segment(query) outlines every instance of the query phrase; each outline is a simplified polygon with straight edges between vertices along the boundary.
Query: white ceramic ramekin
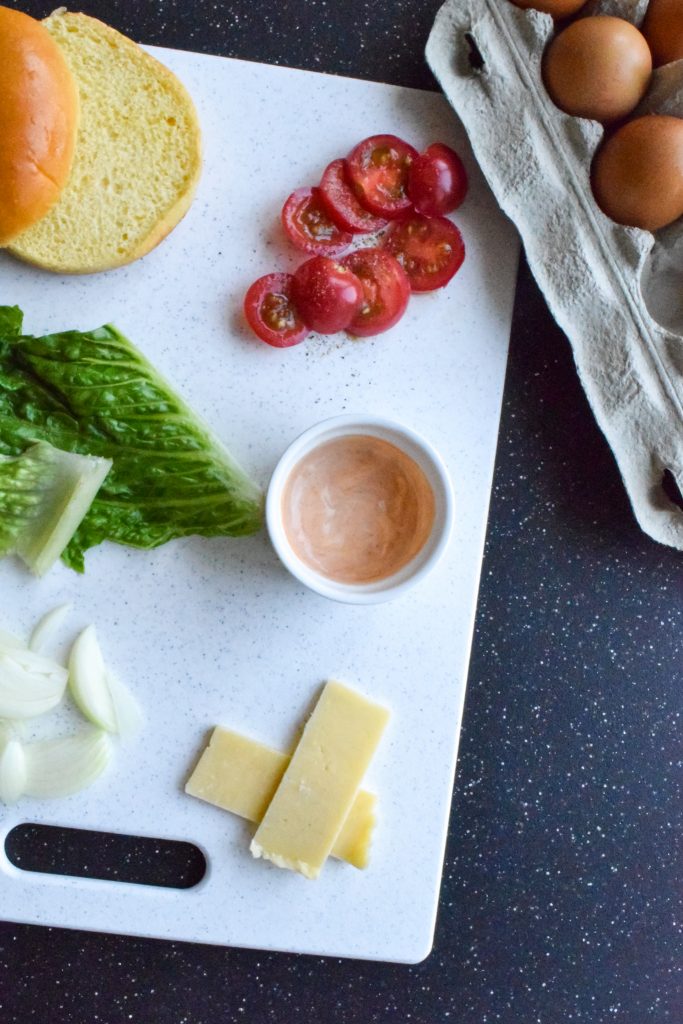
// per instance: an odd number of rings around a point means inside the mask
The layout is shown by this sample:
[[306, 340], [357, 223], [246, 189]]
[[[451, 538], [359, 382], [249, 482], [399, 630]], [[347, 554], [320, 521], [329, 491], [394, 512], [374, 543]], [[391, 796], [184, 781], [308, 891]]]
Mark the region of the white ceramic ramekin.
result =
[[[343, 602], [357, 604], [379, 603], [399, 596], [412, 587], [434, 567], [444, 552], [451, 534], [454, 520], [454, 500], [452, 486], [443, 461], [433, 447], [414, 431], [400, 424], [380, 416], [346, 414], [322, 421], [305, 431], [284, 452], [271, 477], [266, 500], [266, 522], [271, 541], [279, 557], [287, 569], [306, 586], [324, 597]], [[354, 584], [338, 582], [320, 574], [302, 562], [288, 541], [282, 518], [282, 498], [286, 483], [293, 469], [303, 457], [320, 444], [348, 435], [370, 435], [391, 443], [400, 448], [421, 467], [433, 491], [435, 502], [435, 514], [433, 526], [427, 542], [414, 558], [397, 573], [372, 583]]]

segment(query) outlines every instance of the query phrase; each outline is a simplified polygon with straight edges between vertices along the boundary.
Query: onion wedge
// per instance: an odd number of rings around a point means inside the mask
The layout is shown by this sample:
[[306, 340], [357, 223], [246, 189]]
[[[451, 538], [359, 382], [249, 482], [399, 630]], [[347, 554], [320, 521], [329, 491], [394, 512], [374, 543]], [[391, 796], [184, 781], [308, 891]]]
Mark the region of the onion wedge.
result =
[[37, 798], [51, 798], [68, 796], [90, 786], [102, 773], [110, 761], [112, 750], [110, 739], [104, 731], [88, 727], [75, 734], [61, 738], [33, 742], [24, 746], [26, 769], [25, 794]]
[[47, 612], [36, 624], [29, 638], [28, 649], [36, 653], [42, 653], [47, 645], [64, 621], [72, 607], [70, 603], [64, 603]]
[[24, 747], [19, 738], [9, 735], [3, 736], [0, 732], [0, 803], [11, 804], [17, 801], [25, 792], [27, 777], [26, 757]]
[[139, 728], [142, 717], [138, 704], [124, 685], [110, 672], [105, 664], [94, 625], [89, 625], [77, 638], [72, 647], [69, 659], [69, 686], [72, 697], [84, 716], [100, 729], [121, 735], [129, 735]]
[[68, 677], [67, 670], [51, 659], [39, 655], [24, 648], [8, 649], [0, 646], [0, 718], [19, 719], [31, 718], [44, 713], [55, 707], [62, 700]]

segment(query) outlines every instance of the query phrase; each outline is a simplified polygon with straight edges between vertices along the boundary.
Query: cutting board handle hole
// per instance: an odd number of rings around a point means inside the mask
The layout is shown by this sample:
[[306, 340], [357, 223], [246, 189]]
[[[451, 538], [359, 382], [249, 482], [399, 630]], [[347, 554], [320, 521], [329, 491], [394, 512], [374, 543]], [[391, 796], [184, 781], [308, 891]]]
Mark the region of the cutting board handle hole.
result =
[[41, 824], [25, 823], [12, 828], [5, 840], [5, 852], [10, 864], [23, 871], [54, 874], [148, 885], [174, 889], [190, 889], [202, 881], [207, 869], [206, 857], [198, 847], [190, 842], [101, 832]]

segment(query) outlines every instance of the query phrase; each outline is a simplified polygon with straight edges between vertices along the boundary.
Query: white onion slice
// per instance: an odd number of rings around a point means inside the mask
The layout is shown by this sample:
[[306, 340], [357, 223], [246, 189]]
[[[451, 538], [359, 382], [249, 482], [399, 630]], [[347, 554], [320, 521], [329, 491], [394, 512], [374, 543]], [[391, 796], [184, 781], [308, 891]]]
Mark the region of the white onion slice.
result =
[[88, 727], [73, 735], [56, 739], [39, 741], [25, 745], [26, 779], [24, 791], [27, 795], [38, 798], [64, 797], [80, 791], [93, 783], [101, 774], [109, 763], [112, 751], [110, 739], [104, 731]]
[[69, 660], [69, 687], [74, 700], [83, 714], [95, 725], [109, 732], [128, 736], [140, 727], [142, 716], [139, 706], [125, 686], [110, 672], [105, 664], [94, 625], [89, 625], [77, 638], [72, 647]]
[[56, 632], [65, 620], [72, 607], [70, 603], [64, 603], [47, 612], [36, 624], [29, 639], [28, 647], [32, 652], [42, 653]]
[[15, 803], [26, 791], [27, 770], [24, 746], [18, 738], [8, 736], [5, 740], [0, 737], [0, 802], [7, 804]]
[[142, 710], [138, 702], [127, 687], [111, 671], [107, 670], [106, 679], [113, 705], [117, 733], [123, 739], [128, 738], [136, 734], [142, 726], [143, 720]]
[[94, 625], [90, 625], [79, 634], [72, 647], [69, 659], [69, 689], [74, 700], [81, 711], [92, 723], [108, 732], [116, 732], [116, 719], [111, 695], [107, 680], [107, 672]]
[[55, 707], [62, 700], [68, 677], [67, 670], [53, 660], [25, 649], [8, 650], [0, 648], [0, 718], [21, 719], [30, 718], [44, 713]]
[[26, 726], [25, 721], [21, 720], [0, 719], [0, 748], [6, 742], [12, 739], [16, 739], [21, 740], [25, 738], [26, 734]]

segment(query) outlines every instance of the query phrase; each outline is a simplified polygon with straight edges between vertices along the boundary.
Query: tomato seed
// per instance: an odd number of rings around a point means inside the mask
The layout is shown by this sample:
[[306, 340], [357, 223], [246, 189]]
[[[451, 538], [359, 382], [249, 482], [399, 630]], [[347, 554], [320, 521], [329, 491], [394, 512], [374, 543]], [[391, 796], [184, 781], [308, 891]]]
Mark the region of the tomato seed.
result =
[[269, 293], [264, 299], [261, 309], [262, 318], [272, 330], [280, 331], [293, 328], [296, 322], [291, 304], [287, 297], [281, 294], [275, 293]]

